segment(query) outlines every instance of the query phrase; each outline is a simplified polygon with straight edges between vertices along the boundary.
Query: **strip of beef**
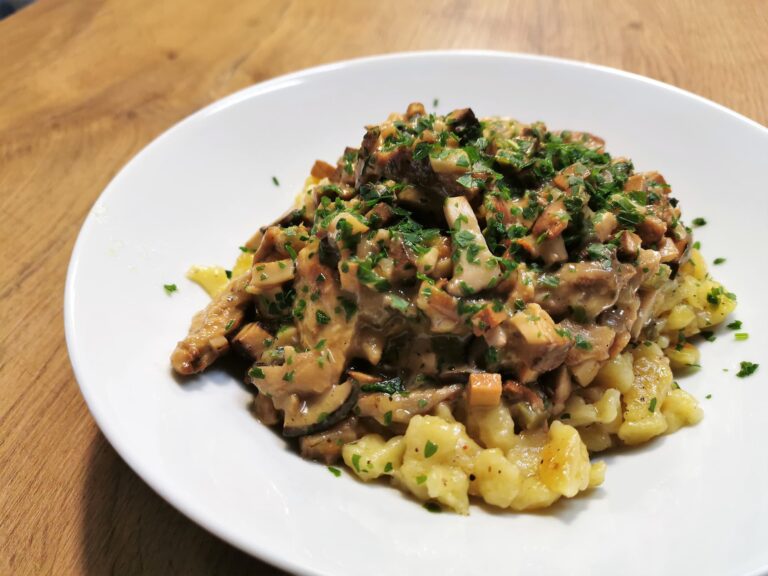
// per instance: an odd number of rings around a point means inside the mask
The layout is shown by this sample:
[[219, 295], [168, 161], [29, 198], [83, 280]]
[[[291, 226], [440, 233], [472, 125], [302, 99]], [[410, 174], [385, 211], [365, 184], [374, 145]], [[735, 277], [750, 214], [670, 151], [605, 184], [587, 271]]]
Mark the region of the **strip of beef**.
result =
[[253, 295], [245, 291], [251, 279], [251, 270], [231, 281], [224, 290], [213, 299], [204, 310], [197, 313], [193, 318], [189, 332], [186, 338], [178, 343], [171, 356], [172, 367], [178, 374], [189, 375], [203, 371], [218, 358], [229, 350], [228, 336], [238, 331], [247, 309], [253, 300]]

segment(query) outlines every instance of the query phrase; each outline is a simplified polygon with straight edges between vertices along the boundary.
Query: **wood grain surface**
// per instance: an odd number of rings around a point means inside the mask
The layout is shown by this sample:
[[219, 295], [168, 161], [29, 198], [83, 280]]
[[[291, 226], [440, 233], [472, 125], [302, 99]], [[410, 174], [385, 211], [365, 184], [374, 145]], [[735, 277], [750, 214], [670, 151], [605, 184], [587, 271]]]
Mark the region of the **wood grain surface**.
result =
[[71, 371], [63, 334], [62, 304], [65, 273], [75, 237], [87, 211], [113, 175], [146, 143], [178, 120], [210, 102], [243, 87], [283, 73], [334, 60], [395, 51], [446, 48], [485, 48], [555, 55], [609, 65], [663, 80], [713, 99], [764, 124], [768, 123], [768, 3], [764, 0], [618, 1], [614, 0], [426, 1], [219, 0], [215, 2], [179, 0], [41, 0], [0, 23], [0, 512], [0, 574], [179, 574], [190, 575], [279, 573], [213, 537], [167, 505], [133, 473], [106, 442], [89, 415]]

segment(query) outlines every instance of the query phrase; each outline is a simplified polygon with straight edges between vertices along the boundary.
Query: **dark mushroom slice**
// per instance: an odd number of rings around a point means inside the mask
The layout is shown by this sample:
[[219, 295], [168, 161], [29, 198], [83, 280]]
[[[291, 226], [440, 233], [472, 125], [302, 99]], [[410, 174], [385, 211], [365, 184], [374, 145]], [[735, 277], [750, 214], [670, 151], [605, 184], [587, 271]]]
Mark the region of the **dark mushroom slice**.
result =
[[251, 251], [256, 251], [262, 243], [263, 237], [268, 229], [274, 227], [287, 227], [301, 223], [303, 215], [301, 209], [291, 208], [283, 213], [274, 221], [271, 224], [260, 227], [243, 246]]
[[356, 412], [358, 416], [372, 418], [382, 425], [397, 424], [407, 424], [413, 416], [428, 413], [440, 403], [457, 399], [462, 391], [463, 385], [456, 384], [439, 388], [423, 389], [411, 391], [406, 395], [400, 394], [387, 394], [382, 392], [362, 394], [358, 401], [358, 408]]
[[257, 394], [253, 399], [250, 406], [250, 411], [260, 422], [266, 426], [273, 426], [279, 423], [280, 419], [280, 416], [271, 399], [267, 396], [263, 394]]
[[518, 430], [533, 430], [545, 425], [551, 413], [547, 409], [539, 390], [532, 387], [521, 384], [513, 380], [506, 380], [503, 386], [502, 393], [504, 398], [510, 407], [510, 412]]
[[482, 127], [471, 108], [455, 110], [448, 114], [445, 119], [447, 124], [451, 131], [455, 133], [459, 138], [463, 145], [470, 141], [479, 138], [482, 134]]
[[330, 428], [348, 416], [357, 401], [358, 393], [358, 386], [351, 380], [347, 380], [333, 386], [327, 391], [312, 398], [304, 399], [298, 399], [284, 408], [284, 414], [283, 435], [287, 437], [297, 437], [317, 433]]
[[299, 445], [301, 456], [308, 459], [324, 462], [326, 464], [332, 464], [340, 459], [343, 446], [360, 438], [364, 431], [356, 418], [352, 416], [325, 431], [314, 434], [299, 437]]
[[437, 378], [440, 383], [447, 384], [466, 384], [468, 381], [471, 374], [483, 372], [483, 370], [467, 367], [463, 367], [459, 368], [454, 368], [440, 372]]

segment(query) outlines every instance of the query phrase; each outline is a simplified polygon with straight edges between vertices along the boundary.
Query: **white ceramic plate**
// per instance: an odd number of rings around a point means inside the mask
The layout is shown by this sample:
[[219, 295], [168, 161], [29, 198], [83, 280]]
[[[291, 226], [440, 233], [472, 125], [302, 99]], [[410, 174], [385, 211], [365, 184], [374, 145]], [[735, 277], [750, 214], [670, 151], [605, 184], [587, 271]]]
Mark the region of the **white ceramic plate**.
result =
[[[248, 88], [198, 112], [165, 133], [134, 158], [107, 187], [84, 224], [70, 264], [65, 303], [67, 341], [78, 381], [96, 421], [121, 456], [160, 494], [196, 522], [235, 545], [286, 569], [305, 574], [568, 574], [577, 575], [650, 574], [745, 575], [768, 569], [768, 442], [767, 331], [765, 246], [768, 209], [765, 181], [768, 129], [716, 104], [667, 85], [619, 71], [568, 61], [502, 53], [455, 52], [405, 54], [346, 62], [300, 72]], [[740, 299], [736, 317], [742, 319], [751, 339], [736, 343], [730, 333], [702, 346], [702, 369], [682, 383], [701, 400], [707, 415], [702, 423], [637, 450], [607, 457], [609, 468], [603, 488], [538, 514], [494, 514], [474, 506], [470, 517], [431, 513], [386, 485], [362, 485], [347, 474], [336, 479], [324, 466], [304, 462], [245, 409], [249, 396], [232, 375], [214, 369], [182, 387], [172, 376], [167, 359], [176, 341], [185, 335], [192, 314], [207, 303], [207, 295], [183, 277], [190, 264], [231, 264], [245, 238], [286, 209], [317, 157], [334, 162], [345, 146], [359, 144], [365, 124], [376, 122], [418, 100], [429, 105], [437, 98], [440, 112], [470, 105], [479, 115], [510, 115], [525, 121], [543, 120], [552, 128], [586, 129], [606, 138], [610, 153], [630, 156], [639, 170], [661, 170], [681, 201], [687, 221], [702, 215], [710, 223], [695, 231], [707, 258], [727, 257], [727, 263], [712, 269]], [[740, 360], [764, 362], [758, 372], [747, 380], [734, 377]], [[162, 290], [165, 283], [177, 283], [180, 291], [169, 297]]]

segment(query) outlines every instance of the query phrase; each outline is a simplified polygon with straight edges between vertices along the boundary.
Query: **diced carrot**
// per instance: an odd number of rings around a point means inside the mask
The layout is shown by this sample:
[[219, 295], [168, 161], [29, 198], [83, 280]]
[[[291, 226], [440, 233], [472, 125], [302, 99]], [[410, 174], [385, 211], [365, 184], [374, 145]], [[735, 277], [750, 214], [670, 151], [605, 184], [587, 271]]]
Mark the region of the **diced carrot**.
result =
[[501, 375], [497, 373], [476, 373], [470, 374], [467, 392], [467, 399], [469, 407], [492, 407], [498, 405], [501, 399], [502, 387], [502, 382]]
[[323, 178], [330, 178], [335, 174], [336, 168], [328, 163], [321, 160], [316, 160], [311, 170], [311, 176], [319, 180]]
[[473, 333], [477, 336], [482, 336], [486, 331], [496, 327], [504, 321], [508, 316], [506, 312], [502, 311], [494, 312], [490, 306], [485, 306], [485, 307], [473, 315], [471, 321], [473, 329]]

